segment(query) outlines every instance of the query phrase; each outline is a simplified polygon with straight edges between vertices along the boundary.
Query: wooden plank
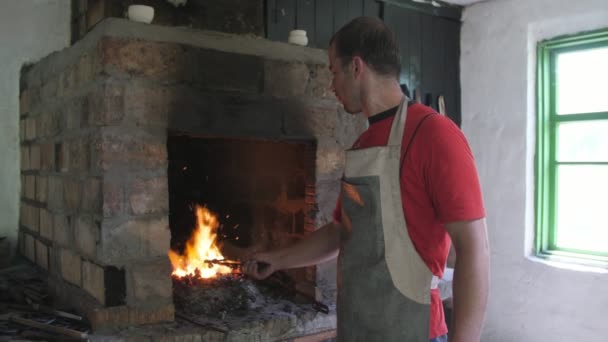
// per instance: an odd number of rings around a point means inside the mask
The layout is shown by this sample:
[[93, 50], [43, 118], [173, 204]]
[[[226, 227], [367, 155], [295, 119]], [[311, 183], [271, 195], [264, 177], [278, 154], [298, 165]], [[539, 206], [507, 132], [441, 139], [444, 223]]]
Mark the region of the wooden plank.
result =
[[79, 331], [52, 325], [41, 323], [31, 320], [15, 316], [11, 316], [11, 320], [17, 323], [22, 325], [39, 329], [45, 331], [55, 333], [74, 338], [87, 339], [88, 333]]
[[334, 25], [333, 20], [333, 1], [323, 0], [315, 0], [315, 40], [315, 47], [322, 48], [328, 48], [330, 40], [333, 34], [333, 29]]
[[343, 26], [348, 22], [348, 0], [334, 0], [333, 14], [334, 18], [333, 27], [333, 32], [336, 32]]
[[315, 46], [315, 40], [316, 36], [315, 31], [315, 0], [296, 0], [296, 12], [295, 27], [298, 29], [307, 30], [307, 36], [309, 41], [308, 46]]
[[408, 39], [409, 47], [409, 81], [408, 85], [410, 90], [415, 89], [420, 86], [421, 81], [422, 67], [422, 32], [421, 13], [413, 12], [409, 19], [409, 35]]
[[421, 48], [422, 46], [421, 67], [422, 72], [421, 75], [421, 99], [424, 104], [425, 102], [426, 94], [430, 93], [434, 91], [434, 80], [433, 76], [434, 70], [433, 60], [432, 58], [434, 53], [432, 41], [433, 37], [433, 17], [426, 15], [421, 15], [421, 26], [422, 30], [421, 35]]
[[374, 0], [363, 0], [363, 15], [367, 16], [380, 17], [380, 3]]
[[272, 37], [269, 31], [269, 39], [286, 42], [288, 38], [289, 32], [295, 28], [296, 10], [296, 5], [295, 0], [275, 0], [275, 5], [273, 9], [269, 9], [269, 16], [267, 20], [271, 22], [273, 27]]
[[363, 15], [363, 1], [365, 0], [348, 0], [347, 3], [347, 22], [348, 22], [355, 18]]
[[389, 4], [400, 7], [406, 10], [413, 11], [436, 17], [439, 17], [455, 21], [460, 21], [462, 14], [462, 6], [458, 5], [451, 5], [444, 2], [441, 7], [437, 7], [429, 1], [421, 2], [423, 1], [401, 0], [378, 0], [384, 3]]
[[336, 330], [328, 330], [330, 331], [326, 331], [306, 336], [300, 337], [293, 339], [293, 342], [322, 342], [336, 337], [337, 335]]
[[447, 88], [445, 75], [446, 69], [446, 35], [447, 26], [446, 21], [442, 18], [435, 18], [434, 42], [436, 49], [435, 53], [436, 61], [436, 72], [435, 74], [437, 85], [436, 91], [433, 95], [433, 100], [434, 108], [438, 111], [438, 96], [445, 93]]
[[279, 33], [278, 30], [277, 21], [276, 14], [277, 16], [276, 7], [276, 0], [266, 0], [266, 37], [271, 40], [278, 40]]
[[460, 23], [454, 22], [447, 22], [446, 39], [446, 69], [445, 73], [446, 99], [446, 110], [449, 117], [460, 127], [461, 121], [460, 96], [459, 66], [460, 54]]
[[406, 83], [411, 92], [411, 87], [409, 83], [409, 44], [408, 40], [409, 36], [409, 30], [408, 17], [412, 14], [402, 8], [386, 3], [384, 11], [384, 20], [386, 24], [395, 34], [399, 45], [401, 57], [401, 73], [399, 82], [402, 84]]

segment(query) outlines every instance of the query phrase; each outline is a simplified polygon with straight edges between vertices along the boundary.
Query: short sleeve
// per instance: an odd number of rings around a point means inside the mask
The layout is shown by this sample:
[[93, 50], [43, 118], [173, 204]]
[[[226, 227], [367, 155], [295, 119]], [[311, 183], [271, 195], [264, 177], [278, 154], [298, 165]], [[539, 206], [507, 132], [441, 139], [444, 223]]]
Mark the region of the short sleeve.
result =
[[426, 152], [422, 161], [424, 183], [433, 205], [437, 218], [443, 223], [478, 219], [485, 217], [485, 212], [479, 179], [472, 152], [462, 131], [448, 118], [434, 114], [426, 124], [422, 125], [419, 133], [420, 139], [416, 142], [424, 144]]

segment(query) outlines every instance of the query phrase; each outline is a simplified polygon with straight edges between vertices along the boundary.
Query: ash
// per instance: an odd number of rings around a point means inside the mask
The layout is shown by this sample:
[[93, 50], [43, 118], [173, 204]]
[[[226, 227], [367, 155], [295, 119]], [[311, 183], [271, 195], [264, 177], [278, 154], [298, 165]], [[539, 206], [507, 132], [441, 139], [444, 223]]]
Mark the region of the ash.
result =
[[[299, 299], [290, 291], [262, 281], [255, 281], [238, 274], [230, 274], [211, 279], [204, 279], [197, 277], [173, 278], [174, 300], [177, 312], [212, 325], [231, 329], [244, 327], [256, 322], [293, 317], [306, 320], [311, 320], [320, 315], [326, 315], [316, 311], [310, 302], [295, 303]], [[330, 304], [330, 310], [335, 311], [334, 306]]]

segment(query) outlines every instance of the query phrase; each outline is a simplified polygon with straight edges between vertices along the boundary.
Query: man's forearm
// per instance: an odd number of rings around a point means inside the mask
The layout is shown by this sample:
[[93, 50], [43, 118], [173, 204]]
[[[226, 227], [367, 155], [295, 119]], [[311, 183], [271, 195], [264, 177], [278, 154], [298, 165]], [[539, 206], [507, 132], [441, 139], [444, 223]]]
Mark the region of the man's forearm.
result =
[[338, 224], [330, 223], [322, 227], [303, 239], [288, 247], [272, 252], [273, 258], [276, 262], [275, 267], [278, 269], [283, 269], [303, 267], [314, 265], [334, 258], [338, 255], [340, 244], [340, 227]]
[[454, 224], [449, 228], [456, 251], [456, 261], [453, 284], [453, 310], [452, 329], [450, 333], [450, 342], [475, 342], [480, 340], [481, 331], [485, 315], [489, 288], [489, 251], [487, 240], [485, 219], [468, 222], [462, 222]]
[[453, 329], [450, 338], [450, 342], [462, 342], [479, 341], [487, 303], [489, 283], [488, 276], [488, 263], [478, 259], [476, 263], [465, 259], [475, 259], [472, 257], [468, 258], [458, 254], [456, 262], [453, 285]]

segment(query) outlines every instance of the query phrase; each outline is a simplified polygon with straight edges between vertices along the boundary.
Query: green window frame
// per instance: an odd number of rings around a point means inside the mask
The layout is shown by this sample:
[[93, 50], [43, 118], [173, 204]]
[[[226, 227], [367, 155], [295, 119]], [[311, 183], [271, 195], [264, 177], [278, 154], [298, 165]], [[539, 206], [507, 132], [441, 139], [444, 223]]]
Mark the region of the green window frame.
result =
[[[563, 219], [564, 207], [559, 207], [559, 201], [562, 197], [558, 196], [559, 188], [571, 188], [558, 181], [568, 172], [593, 168], [602, 175], [604, 166], [608, 171], [608, 157], [602, 153], [600, 157], [574, 161], [564, 161], [559, 159], [558, 146], [566, 146], [564, 142], [560, 145], [559, 128], [574, 123], [599, 125], [608, 123], [608, 107], [599, 112], [558, 113], [558, 88], [557, 60], [560, 54], [600, 48], [608, 48], [608, 29], [600, 30], [538, 42], [537, 51], [537, 99], [535, 171], [536, 181], [535, 201], [536, 217], [535, 253], [539, 257], [608, 268], [608, 219], [604, 219], [600, 228], [606, 232], [599, 237], [606, 243], [594, 241], [594, 248], [566, 247], [556, 241], [564, 241], [564, 235], [558, 240], [560, 226], [558, 216]], [[605, 210], [608, 211], [608, 200], [605, 200]], [[608, 172], [606, 172], [606, 182], [608, 182]], [[564, 189], [560, 196], [565, 196]], [[608, 199], [608, 193], [604, 195]], [[563, 203], [568, 201], [564, 198]]]

